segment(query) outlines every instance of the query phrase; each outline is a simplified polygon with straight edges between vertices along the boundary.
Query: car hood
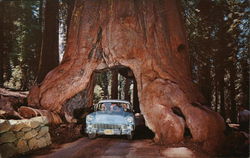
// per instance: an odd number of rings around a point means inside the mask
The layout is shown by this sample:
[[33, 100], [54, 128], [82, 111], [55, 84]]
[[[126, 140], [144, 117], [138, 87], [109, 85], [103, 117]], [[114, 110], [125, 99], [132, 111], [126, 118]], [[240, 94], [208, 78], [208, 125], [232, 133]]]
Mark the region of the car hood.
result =
[[126, 124], [128, 123], [126, 119], [126, 118], [130, 116], [133, 117], [133, 114], [128, 112], [116, 112], [104, 111], [106, 112], [100, 111], [96, 111], [98, 112], [94, 112], [89, 115], [95, 116], [94, 117], [94, 119], [92, 123], [110, 124]]

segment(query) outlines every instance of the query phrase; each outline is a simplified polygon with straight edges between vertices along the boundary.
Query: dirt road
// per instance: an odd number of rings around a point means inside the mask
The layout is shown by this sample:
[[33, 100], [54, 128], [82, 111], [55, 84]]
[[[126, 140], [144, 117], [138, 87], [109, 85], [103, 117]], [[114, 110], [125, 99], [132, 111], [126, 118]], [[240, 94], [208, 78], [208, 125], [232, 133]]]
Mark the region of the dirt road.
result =
[[96, 139], [91, 140], [85, 137], [79, 139], [76, 141], [71, 143], [63, 144], [59, 149], [55, 149], [44, 155], [40, 155], [32, 156], [32, 158], [91, 158], [95, 157], [106, 158], [153, 158], [170, 157], [174, 157], [179, 158], [181, 157], [190, 158], [203, 156], [208, 157], [205, 155], [201, 155], [201, 153], [197, 153], [184, 147], [166, 148], [165, 146], [155, 145], [151, 139], [141, 139], [129, 141], [124, 138], [120, 137], [100, 137]]
[[161, 150], [165, 149], [161, 146], [156, 145], [149, 139], [129, 141], [124, 138], [119, 137], [107, 137], [99, 138], [92, 140], [89, 139], [85, 137], [77, 140], [75, 142], [62, 145], [62, 147], [53, 151], [51, 151], [52, 153], [44, 155], [38, 156], [34, 156], [34, 158], [79, 158], [102, 157], [106, 158], [107, 157], [163, 157]]

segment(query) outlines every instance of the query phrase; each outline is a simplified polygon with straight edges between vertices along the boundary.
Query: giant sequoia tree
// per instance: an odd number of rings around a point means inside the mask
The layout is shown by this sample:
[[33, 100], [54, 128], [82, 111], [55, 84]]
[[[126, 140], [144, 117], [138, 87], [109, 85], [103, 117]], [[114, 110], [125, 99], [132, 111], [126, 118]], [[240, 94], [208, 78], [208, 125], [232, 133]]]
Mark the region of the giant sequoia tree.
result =
[[192, 83], [189, 63], [188, 46], [181, 17], [178, 1], [174, 0], [140, 0], [136, 1], [130, 0], [125, 1], [111, 0], [77, 0], [74, 9], [71, 21], [66, 51], [62, 63], [57, 67], [48, 73], [41, 85], [31, 90], [29, 97], [29, 104], [60, 113], [64, 103], [81, 91], [86, 90], [93, 77], [92, 76], [94, 71], [108, 68], [123, 66], [129, 67], [133, 72], [137, 85], [137, 92], [139, 99], [141, 112], [144, 114], [147, 125], [151, 130], [155, 132], [155, 141], [163, 144], [181, 142], [184, 138], [185, 129], [189, 130], [192, 137], [192, 141], [202, 143], [204, 149], [209, 150], [217, 148], [218, 143], [222, 137], [224, 128], [224, 124], [223, 120], [217, 113], [213, 112], [204, 106], [204, 100], [193, 83]]

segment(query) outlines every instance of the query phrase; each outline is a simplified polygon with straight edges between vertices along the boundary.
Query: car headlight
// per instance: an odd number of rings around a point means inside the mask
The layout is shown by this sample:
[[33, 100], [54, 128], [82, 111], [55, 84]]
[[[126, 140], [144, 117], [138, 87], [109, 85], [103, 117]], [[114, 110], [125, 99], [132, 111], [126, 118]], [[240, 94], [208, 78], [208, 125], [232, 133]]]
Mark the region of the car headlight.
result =
[[87, 128], [92, 128], [93, 126], [91, 124], [87, 124]]
[[121, 126], [123, 130], [127, 129], [127, 125], [123, 125]]
[[93, 120], [95, 118], [91, 115], [89, 115], [86, 117], [86, 121], [89, 122]]
[[128, 117], [126, 118], [127, 122], [132, 123], [133, 123], [133, 117]]

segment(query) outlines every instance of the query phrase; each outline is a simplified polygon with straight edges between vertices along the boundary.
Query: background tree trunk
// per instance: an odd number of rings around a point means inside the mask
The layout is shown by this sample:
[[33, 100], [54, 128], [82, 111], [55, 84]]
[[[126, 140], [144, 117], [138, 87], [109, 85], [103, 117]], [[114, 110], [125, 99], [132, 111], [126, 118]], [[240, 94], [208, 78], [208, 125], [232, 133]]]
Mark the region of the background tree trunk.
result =
[[41, 83], [48, 72], [57, 66], [59, 62], [58, 42], [58, 30], [59, 26], [58, 17], [59, 4], [58, 0], [46, 0], [45, 4], [44, 19], [44, 27], [42, 39], [42, 43], [41, 50], [39, 66], [37, 83]]
[[230, 120], [234, 123], [237, 123], [237, 108], [235, 95], [236, 93], [236, 89], [235, 91], [236, 87], [235, 85], [236, 73], [236, 64], [235, 66], [232, 62], [231, 64], [230, 79], [230, 96], [231, 110], [231, 114], [230, 112], [231, 116], [232, 120]]
[[3, 43], [4, 37], [4, 31], [3, 27], [4, 25], [3, 21], [4, 17], [3, 18], [4, 12], [4, 5], [0, 3], [0, 20], [1, 18], [0, 23], [0, 44], [1, 42], [0, 49], [0, 87], [3, 87], [4, 81], [3, 74], [4, 76], [4, 60], [3, 62], [4, 56], [4, 47], [3, 45], [4, 41]]
[[[125, 80], [124, 93], [125, 97], [124, 95], [125, 99], [125, 100], [130, 101], [130, 88], [131, 80], [127, 78]], [[137, 92], [136, 91], [136, 93], [137, 93]]]
[[137, 84], [136, 80], [134, 80], [133, 95], [133, 104], [135, 112], [140, 113], [141, 111], [140, 112], [139, 102], [138, 93]]
[[[13, 31], [13, 25], [11, 25], [11, 21], [10, 23], [12, 17], [9, 14], [8, 10], [8, 6], [6, 3], [2, 2], [0, 2], [0, 7], [1, 5], [0, 11], [1, 15], [0, 30], [1, 28], [0, 39], [1, 37], [0, 43], [1, 41], [0, 50], [0, 67], [1, 65], [0, 72], [0, 86], [3, 87], [5, 81], [9, 81], [12, 75], [11, 72], [11, 66], [9, 52], [11, 52], [12, 43], [13, 39], [11, 32]], [[17, 60], [16, 60], [11, 61], [15, 64]]]
[[[145, 118], [147, 125], [155, 134], [155, 141], [162, 144], [181, 142], [184, 138], [185, 129], [188, 128], [192, 136], [192, 141], [201, 143], [206, 151], [213, 151], [218, 150], [223, 138], [224, 122], [220, 115], [212, 111], [203, 105], [204, 99], [198, 90], [196, 86], [192, 83], [189, 63], [188, 46], [181, 17], [179, 2], [174, 0], [153, 1], [149, 0], [134, 1], [130, 0], [126, 1], [111, 1], [99, 0], [95, 1], [89, 0], [84, 1], [77, 0], [75, 6], [67, 43], [67, 48], [62, 63], [48, 74], [39, 88], [35, 90], [31, 90], [29, 97], [30, 104], [41, 105], [44, 109], [48, 109], [58, 113], [61, 109], [64, 102], [79, 92], [87, 89], [88, 85], [91, 81], [91, 77], [94, 71], [105, 68], [112, 68], [118, 66], [124, 66], [128, 67], [133, 71], [137, 84], [139, 102], [141, 111]], [[178, 109], [185, 117], [180, 117], [174, 109]], [[31, 95], [38, 92], [38, 95]]]
[[111, 87], [111, 99], [118, 99], [118, 71], [116, 70], [112, 70], [112, 74]]
[[[249, 66], [248, 61], [245, 57], [245, 59], [240, 59], [242, 60], [241, 63], [242, 71], [241, 69], [242, 73], [242, 80], [241, 78], [242, 85], [241, 83], [242, 87], [242, 91], [241, 98], [242, 102], [241, 102], [243, 106], [248, 106], [249, 104], [249, 98], [250, 100], [249, 95]], [[248, 56], [248, 60], [249, 58], [249, 53], [245, 56]]]
[[66, 0], [67, 6], [68, 4], [67, 17], [66, 21], [67, 27], [66, 39], [67, 41], [68, 36], [69, 28], [72, 15], [74, 7], [75, 1], [76, 0]]

